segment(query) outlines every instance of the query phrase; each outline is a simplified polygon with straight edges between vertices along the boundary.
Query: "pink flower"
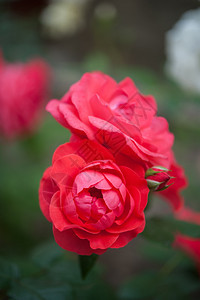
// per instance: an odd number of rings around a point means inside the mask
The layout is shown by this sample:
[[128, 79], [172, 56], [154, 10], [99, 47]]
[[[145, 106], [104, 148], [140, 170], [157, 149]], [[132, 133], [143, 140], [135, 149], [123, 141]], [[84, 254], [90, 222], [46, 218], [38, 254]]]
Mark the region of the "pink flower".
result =
[[53, 223], [53, 231], [56, 242], [64, 249], [75, 252], [81, 255], [102, 254], [109, 248], [119, 248], [124, 246], [131, 240], [143, 231], [145, 224], [144, 209], [147, 203], [149, 190], [144, 175], [144, 169], [135, 164], [135, 172], [127, 167], [117, 165], [113, 155], [104, 147], [93, 141], [83, 139], [83, 140], [73, 143], [67, 143], [58, 147], [54, 154], [52, 162], [52, 166], [45, 171], [40, 184], [39, 194], [40, 206], [43, 213], [48, 220]]
[[171, 148], [173, 143], [174, 137], [169, 131], [166, 119], [156, 116], [157, 107], [153, 96], [145, 96], [140, 93], [130, 78], [126, 78], [118, 84], [110, 77], [100, 72], [85, 73], [80, 81], [73, 85], [60, 101], [56, 100], [52, 100], [47, 106], [47, 110], [52, 114], [57, 121], [73, 133], [73, 139], [82, 138], [87, 138], [91, 140], [95, 140], [106, 147], [114, 154], [116, 159], [118, 155], [125, 154], [131, 160], [140, 159], [150, 167], [154, 165], [160, 165], [169, 168], [171, 164]]
[[49, 68], [46, 63], [41, 60], [33, 60], [26, 64], [18, 63], [5, 63], [2, 58], [0, 61], [0, 132], [4, 137], [9, 139], [28, 132], [32, 130], [38, 120], [47, 95], [47, 92], [49, 84]]
[[[174, 246], [179, 248], [181, 249], [194, 259], [197, 265], [199, 271], [200, 273], [200, 238], [191, 238], [191, 237], [180, 234], [178, 234], [175, 239]], [[185, 207], [184, 207], [176, 214], [176, 218], [187, 222], [192, 223], [199, 225], [200, 225], [200, 213]]]

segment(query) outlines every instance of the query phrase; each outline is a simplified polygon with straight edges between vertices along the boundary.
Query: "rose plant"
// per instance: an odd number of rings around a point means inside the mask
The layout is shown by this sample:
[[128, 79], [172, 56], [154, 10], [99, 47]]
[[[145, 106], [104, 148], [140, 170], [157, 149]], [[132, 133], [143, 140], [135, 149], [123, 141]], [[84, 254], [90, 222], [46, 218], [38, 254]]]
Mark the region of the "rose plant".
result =
[[[177, 227], [173, 227], [173, 222], [156, 220], [148, 220], [147, 224], [154, 224], [153, 232], [149, 229], [144, 231], [145, 225], [145, 215], [144, 211], [148, 202], [148, 194], [154, 190], [170, 204], [175, 214], [185, 205], [180, 192], [188, 184], [182, 167], [177, 164], [172, 148], [174, 137], [165, 118], [157, 116], [157, 106], [153, 96], [143, 96], [129, 77], [118, 83], [110, 77], [100, 72], [85, 73], [80, 81], [73, 85], [60, 101], [55, 99], [50, 101], [46, 108], [60, 124], [69, 129], [72, 134], [69, 142], [58, 147], [53, 155], [52, 164], [44, 173], [40, 183], [39, 194], [40, 206], [44, 216], [53, 224], [53, 233], [56, 241], [62, 248], [76, 253], [85, 258], [93, 254], [102, 254], [110, 248], [119, 248], [124, 246], [143, 231], [143, 236], [155, 240], [163, 240], [162, 232], [167, 237], [172, 245]], [[156, 223], [162, 228], [160, 236], [154, 238], [154, 234], [158, 229]], [[85, 264], [82, 257], [81, 264]], [[156, 185], [153, 189], [152, 183]]]
[[155, 99], [151, 96], [145, 96], [141, 94], [131, 79], [127, 78], [122, 81], [118, 84], [110, 77], [100, 72], [85, 73], [80, 81], [71, 86], [70, 90], [65, 94], [61, 100], [51, 100], [48, 104], [46, 108], [60, 124], [69, 129], [72, 133], [71, 141], [76, 141], [85, 138], [96, 141], [108, 149], [114, 155], [115, 159], [119, 165], [125, 165], [132, 168], [132, 163], [134, 170], [136, 160], [146, 170], [154, 166], [158, 165], [172, 170], [171, 176], [178, 177], [177, 181], [165, 191], [159, 194], [170, 203], [173, 210], [178, 210], [183, 204], [183, 200], [180, 194], [181, 189], [186, 186], [186, 179], [182, 168], [176, 163], [172, 149], [174, 137], [169, 131], [168, 123], [166, 118], [156, 116], [157, 108]]

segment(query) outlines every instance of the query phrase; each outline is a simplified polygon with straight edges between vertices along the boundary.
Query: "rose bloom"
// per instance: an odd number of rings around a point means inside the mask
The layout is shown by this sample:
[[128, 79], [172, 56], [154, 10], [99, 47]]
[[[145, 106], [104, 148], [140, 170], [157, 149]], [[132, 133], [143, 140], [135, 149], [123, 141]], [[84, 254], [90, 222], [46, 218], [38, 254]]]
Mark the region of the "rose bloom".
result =
[[47, 94], [49, 83], [49, 68], [45, 62], [41, 60], [33, 60], [25, 64], [21, 63], [7, 63], [0, 59], [0, 134], [4, 136], [5, 138], [10, 139], [22, 134], [29, 132], [33, 129], [39, 118]]
[[[180, 234], [178, 234], [175, 239], [174, 246], [181, 249], [194, 259], [197, 265], [200, 274], [200, 238], [191, 238], [191, 237]], [[185, 207], [184, 207], [176, 214], [176, 218], [187, 222], [196, 224], [200, 225], [200, 213]]]
[[132, 159], [140, 158], [150, 166], [159, 165], [169, 168], [171, 164], [171, 149], [174, 139], [173, 134], [169, 133], [168, 122], [164, 118], [156, 116], [157, 106], [153, 96], [145, 96], [140, 93], [131, 79], [127, 78], [120, 82], [119, 84], [110, 77], [100, 72], [85, 73], [80, 81], [71, 86], [70, 90], [64, 95], [61, 101], [53, 100], [47, 105], [47, 109], [60, 124], [69, 129], [74, 134], [73, 138], [87, 138], [91, 140], [95, 140], [106, 147], [114, 154], [117, 160], [117, 154], [122, 153], [129, 156]]
[[145, 224], [144, 210], [147, 203], [149, 190], [144, 175], [144, 169], [135, 163], [135, 171], [127, 167], [123, 166], [117, 165], [113, 155], [104, 147], [94, 141], [84, 140], [77, 142], [64, 144], [57, 148], [53, 156], [52, 166], [45, 171], [40, 184], [39, 193], [40, 206], [44, 215], [53, 225], [53, 231], [56, 242], [64, 249], [75, 252], [81, 255], [102, 254], [109, 248], [119, 248], [124, 246], [130, 241], [143, 231]]
[[61, 125], [69, 129], [73, 133], [71, 141], [77, 141], [86, 137], [91, 140], [95, 140], [107, 148], [115, 157], [115, 159], [119, 165], [126, 165], [134, 170], [135, 161], [143, 165], [146, 171], [150, 167], [159, 165], [174, 171], [170, 175], [177, 177], [175, 184], [165, 191], [159, 194], [171, 203], [173, 209], [177, 210], [183, 205], [183, 200], [180, 194], [180, 190], [185, 187], [185, 176], [181, 167], [175, 161], [173, 153], [171, 149], [174, 139], [173, 134], [169, 132], [168, 123], [163, 117], [156, 116], [157, 106], [153, 96], [145, 96], [140, 93], [130, 78], [126, 78], [118, 84], [110, 77], [100, 72], [95, 72], [91, 73], [86, 73], [79, 82], [75, 83], [63, 97], [61, 100], [52, 100], [47, 104], [47, 109]]

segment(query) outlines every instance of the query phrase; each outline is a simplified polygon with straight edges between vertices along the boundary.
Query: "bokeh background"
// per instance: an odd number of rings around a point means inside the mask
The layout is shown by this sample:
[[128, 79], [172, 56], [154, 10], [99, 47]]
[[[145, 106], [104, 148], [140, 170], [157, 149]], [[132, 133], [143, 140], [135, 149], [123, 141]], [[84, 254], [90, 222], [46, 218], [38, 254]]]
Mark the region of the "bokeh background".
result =
[[[9, 62], [21, 61], [25, 62], [35, 57], [41, 57], [48, 62], [52, 69], [51, 79], [52, 81], [49, 99], [55, 98], [59, 99], [68, 89], [70, 85], [80, 79], [81, 75], [87, 71], [100, 70], [112, 76], [118, 81], [129, 75], [144, 94], [154, 94], [158, 104], [158, 114], [166, 117], [170, 125], [170, 129], [175, 135], [174, 150], [178, 161], [184, 168], [189, 181], [189, 186], [183, 193], [187, 205], [200, 212], [199, 191], [200, 165], [199, 139], [200, 135], [200, 94], [192, 90], [183, 89], [165, 72], [167, 59], [166, 52], [166, 34], [186, 11], [199, 8], [199, 1], [193, 0], [162, 1], [158, 0], [112, 0], [108, 1], [90, 0], [59, 1], [37, 0], [32, 1], [22, 0], [0, 0], [0, 47], [5, 58]], [[19, 258], [28, 255], [38, 245], [52, 238], [51, 226], [45, 219], [40, 211], [38, 203], [38, 188], [40, 179], [45, 168], [50, 165], [52, 155], [56, 147], [69, 139], [69, 133], [63, 128], [44, 110], [43, 118], [33, 134], [10, 142], [1, 139], [0, 164], [0, 256]], [[162, 288], [165, 297], [155, 299], [179, 299], [174, 292], [166, 296], [165, 292], [174, 287], [181, 290], [183, 285], [187, 285], [190, 277], [182, 278], [180, 282], [176, 282], [183, 269], [188, 271], [192, 277], [195, 272], [195, 266], [192, 260], [178, 253], [178, 262], [173, 263], [175, 252], [150, 243], [138, 237], [125, 248], [117, 250], [110, 250], [100, 258], [103, 279], [114, 288], [119, 287], [132, 277], [144, 275], [141, 280], [132, 285], [133, 293], [134, 285], [139, 287], [136, 294], [131, 294], [130, 287], [120, 291], [121, 299], [151, 299], [148, 294], [141, 294], [143, 284], [149, 291], [149, 272], [164, 272], [166, 279]], [[152, 202], [151, 209], [148, 213], [153, 215], [170, 213], [170, 209], [166, 203], [156, 197]], [[198, 292], [190, 289], [190, 299], [197, 299]], [[200, 68], [200, 53], [199, 55], [199, 70]], [[169, 276], [173, 279], [170, 283]]]

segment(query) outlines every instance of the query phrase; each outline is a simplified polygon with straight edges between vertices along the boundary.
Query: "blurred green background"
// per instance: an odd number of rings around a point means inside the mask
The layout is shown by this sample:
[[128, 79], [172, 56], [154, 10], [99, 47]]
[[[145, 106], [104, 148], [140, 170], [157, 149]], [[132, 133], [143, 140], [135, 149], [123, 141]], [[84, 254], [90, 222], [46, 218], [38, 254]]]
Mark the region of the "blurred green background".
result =
[[[155, 95], [158, 105], [158, 114], [166, 117], [175, 136], [174, 150], [178, 161], [184, 168], [189, 181], [189, 186], [183, 193], [187, 205], [200, 212], [199, 193], [200, 163], [199, 143], [200, 131], [200, 96], [192, 93], [183, 91], [164, 74], [165, 56], [165, 34], [176, 22], [185, 11], [199, 7], [199, 2], [194, 0], [164, 1], [155, 0], [149, 1], [144, 0], [80, 1], [76, 0], [68, 22], [61, 24], [55, 20], [52, 26], [46, 20], [54, 20], [54, 16], [51, 11], [48, 19], [47, 8], [53, 2], [42, 0], [35, 1], [19, 0], [0, 0], [0, 46], [6, 60], [10, 62], [21, 61], [26, 61], [34, 57], [42, 57], [49, 63], [53, 70], [51, 94], [49, 100], [53, 98], [60, 98], [68, 89], [70, 85], [80, 79], [81, 75], [87, 71], [100, 70], [112, 76], [118, 81], [122, 80], [125, 76], [130, 76], [143, 93]], [[1, 140], [0, 159], [1, 176], [0, 181], [0, 256], [21, 261], [21, 257], [28, 255], [32, 249], [41, 243], [52, 239], [51, 225], [47, 222], [40, 211], [38, 203], [38, 186], [43, 172], [51, 163], [51, 157], [56, 147], [69, 139], [69, 133], [44, 111], [44, 117], [33, 135], [11, 142]], [[179, 252], [163, 248], [137, 238], [126, 247], [118, 250], [110, 250], [100, 258], [103, 269], [103, 277], [113, 287], [117, 287], [130, 278], [137, 275], [130, 285], [126, 285], [120, 289], [118, 297], [122, 299], [180, 299], [187, 299], [188, 293], [191, 299], [197, 299], [198, 293], [194, 294], [194, 281], [190, 278], [197, 278], [194, 263]], [[170, 211], [166, 203], [157, 198], [152, 203], [151, 214], [166, 214]], [[158, 288], [156, 276], [158, 272], [165, 275], [163, 281]], [[162, 292], [160, 296], [159, 291], [173, 290], [174, 285], [178, 292]], [[26, 295], [15, 299], [29, 299]], [[110, 291], [106, 296], [111, 299]], [[181, 290], [184, 285], [186, 290]], [[156, 287], [154, 292], [152, 286]]]

